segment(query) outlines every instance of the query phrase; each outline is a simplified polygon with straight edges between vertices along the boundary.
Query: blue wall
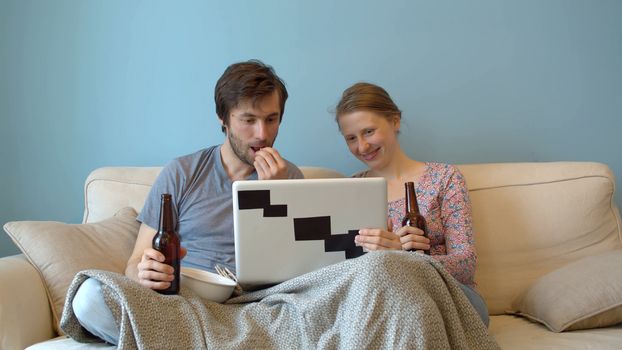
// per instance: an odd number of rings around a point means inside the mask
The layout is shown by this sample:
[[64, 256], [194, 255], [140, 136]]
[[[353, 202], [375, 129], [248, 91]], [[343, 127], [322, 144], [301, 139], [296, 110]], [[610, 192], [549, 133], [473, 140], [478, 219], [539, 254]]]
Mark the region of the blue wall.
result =
[[[257, 57], [274, 66], [287, 83], [291, 96], [276, 146], [287, 158], [299, 164], [332, 167], [349, 174], [363, 166], [350, 156], [329, 113], [344, 88], [361, 79], [385, 86], [404, 112], [403, 146], [417, 159], [461, 163], [484, 162], [581, 160], [606, 162], [618, 176], [622, 176], [622, 20], [622, 2], [617, 0], [433, 1], [174, 1], [58, 1], [0, 0], [0, 133], [1, 179], [0, 222], [29, 219], [80, 222], [83, 208], [83, 181], [92, 169], [102, 166], [161, 166], [171, 158], [223, 141], [213, 106], [213, 85], [228, 63]], [[6, 235], [0, 233], [0, 256], [18, 252]], [[617, 204], [622, 207], [622, 197], [617, 194]]]

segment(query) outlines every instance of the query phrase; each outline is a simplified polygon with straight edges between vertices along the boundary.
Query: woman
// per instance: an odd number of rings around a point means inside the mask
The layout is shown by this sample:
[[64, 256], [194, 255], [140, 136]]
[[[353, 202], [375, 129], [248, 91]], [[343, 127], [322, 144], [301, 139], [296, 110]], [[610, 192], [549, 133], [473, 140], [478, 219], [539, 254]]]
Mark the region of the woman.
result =
[[[429, 250], [432, 257], [443, 265], [447, 271], [461, 283], [463, 290], [480, 315], [485, 324], [488, 325], [488, 314], [486, 306], [482, 299], [473, 288], [476, 259], [471, 220], [470, 203], [464, 178], [457, 168], [448, 164], [418, 161], [410, 158], [401, 148], [397, 138], [401, 123], [401, 112], [384, 89], [370, 83], [357, 83], [345, 90], [336, 108], [336, 120], [348, 146], [352, 154], [368, 166], [367, 170], [357, 173], [353, 177], [382, 177], [386, 179], [388, 188], [388, 228], [361, 229], [355, 239], [355, 244], [369, 250]], [[424, 236], [422, 230], [411, 226], [400, 227], [405, 211], [404, 182], [414, 181], [420, 212], [426, 219], [429, 239]]]

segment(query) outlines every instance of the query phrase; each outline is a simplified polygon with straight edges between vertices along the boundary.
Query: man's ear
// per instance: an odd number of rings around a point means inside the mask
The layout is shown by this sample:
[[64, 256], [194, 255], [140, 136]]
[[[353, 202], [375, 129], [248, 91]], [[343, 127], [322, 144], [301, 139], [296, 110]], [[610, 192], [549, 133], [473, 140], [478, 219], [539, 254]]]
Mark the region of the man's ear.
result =
[[222, 132], [226, 134], [227, 134], [227, 130], [228, 128], [225, 123], [223, 119], [219, 117], [218, 118], [218, 119], [220, 123]]

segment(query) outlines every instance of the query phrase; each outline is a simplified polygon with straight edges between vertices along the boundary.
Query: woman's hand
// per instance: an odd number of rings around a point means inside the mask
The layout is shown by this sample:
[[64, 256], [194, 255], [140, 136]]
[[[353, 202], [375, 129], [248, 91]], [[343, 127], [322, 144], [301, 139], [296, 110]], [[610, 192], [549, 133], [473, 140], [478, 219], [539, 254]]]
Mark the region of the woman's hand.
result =
[[359, 234], [355, 237], [355, 246], [361, 246], [365, 251], [382, 250], [414, 250], [421, 251], [430, 249], [430, 240], [424, 236], [424, 232], [416, 227], [406, 226], [401, 228], [396, 232], [392, 232], [391, 225], [389, 221], [387, 230], [377, 229], [363, 229], [359, 230]]
[[355, 236], [355, 245], [362, 247], [364, 251], [383, 250], [401, 250], [401, 242], [399, 236], [392, 232], [392, 224], [389, 218], [387, 221], [387, 230], [377, 229], [370, 229], [366, 228], [359, 230], [359, 234]]
[[387, 230], [377, 229], [366, 229], [368, 228], [359, 230], [359, 234], [355, 236], [355, 245], [362, 247], [365, 251], [382, 250], [402, 250], [402, 245], [399, 236], [392, 232]]
[[414, 250], [420, 252], [430, 249], [430, 240], [424, 236], [424, 232], [420, 229], [415, 227], [409, 226], [404, 226], [398, 230], [395, 234], [399, 237], [401, 244], [401, 248], [404, 250]]

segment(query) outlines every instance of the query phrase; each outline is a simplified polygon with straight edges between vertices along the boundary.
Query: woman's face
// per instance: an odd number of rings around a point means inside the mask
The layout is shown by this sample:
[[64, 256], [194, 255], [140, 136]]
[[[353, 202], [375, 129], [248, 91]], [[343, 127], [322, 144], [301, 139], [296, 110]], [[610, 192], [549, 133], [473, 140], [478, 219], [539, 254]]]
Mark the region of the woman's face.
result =
[[354, 156], [363, 162], [371, 169], [380, 169], [388, 165], [392, 158], [395, 147], [397, 143], [397, 135], [400, 125], [400, 120], [397, 116], [387, 117], [371, 111], [356, 111], [338, 116], [338, 124], [350, 151]]

